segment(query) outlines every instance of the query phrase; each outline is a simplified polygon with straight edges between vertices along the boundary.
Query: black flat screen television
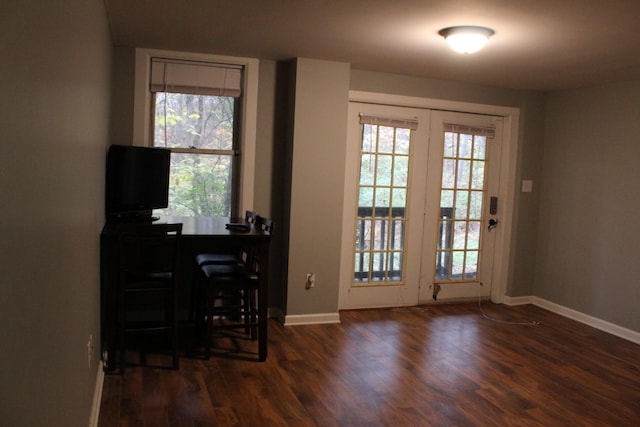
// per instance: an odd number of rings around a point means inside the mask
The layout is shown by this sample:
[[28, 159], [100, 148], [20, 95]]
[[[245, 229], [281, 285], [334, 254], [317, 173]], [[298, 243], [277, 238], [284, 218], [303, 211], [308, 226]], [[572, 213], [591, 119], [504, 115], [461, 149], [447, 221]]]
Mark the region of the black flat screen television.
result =
[[169, 174], [170, 166], [170, 149], [115, 145], [111, 145], [108, 151], [106, 169], [105, 210], [107, 221], [152, 221], [152, 210], [168, 207]]

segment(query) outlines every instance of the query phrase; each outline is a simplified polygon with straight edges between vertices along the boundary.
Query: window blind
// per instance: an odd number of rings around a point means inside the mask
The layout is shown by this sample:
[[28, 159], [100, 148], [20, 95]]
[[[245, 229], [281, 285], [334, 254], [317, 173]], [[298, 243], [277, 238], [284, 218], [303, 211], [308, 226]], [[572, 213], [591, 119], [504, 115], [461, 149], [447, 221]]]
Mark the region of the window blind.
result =
[[480, 136], [484, 136], [488, 138], [495, 138], [495, 127], [470, 126], [466, 125], [455, 124], [449, 123], [444, 123], [444, 131], [464, 134], [468, 134]]
[[151, 81], [150, 88], [151, 92], [166, 92], [190, 94], [237, 97], [241, 95], [242, 67], [231, 64], [223, 64], [156, 58], [151, 59]]
[[413, 130], [416, 130], [418, 126], [418, 121], [415, 119], [407, 119], [387, 117], [368, 115], [360, 113], [360, 124], [365, 124], [385, 126], [393, 127], [406, 128]]

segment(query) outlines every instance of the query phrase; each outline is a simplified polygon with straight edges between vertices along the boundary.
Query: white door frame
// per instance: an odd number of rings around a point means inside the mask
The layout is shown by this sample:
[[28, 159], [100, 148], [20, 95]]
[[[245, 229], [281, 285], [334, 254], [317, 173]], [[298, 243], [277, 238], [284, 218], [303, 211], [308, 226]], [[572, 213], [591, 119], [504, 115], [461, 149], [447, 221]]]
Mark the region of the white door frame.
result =
[[[517, 108], [443, 100], [359, 91], [349, 91], [349, 101], [366, 103], [449, 111], [499, 116], [504, 117], [503, 143], [500, 161], [500, 173], [498, 197], [501, 205], [500, 226], [495, 229], [496, 235], [496, 242], [494, 256], [493, 282], [491, 289], [491, 302], [502, 303], [505, 296], [507, 285], [512, 234], [514, 225], [517, 156], [518, 146], [518, 131], [520, 110]], [[341, 271], [351, 268], [352, 248], [343, 246], [341, 257]], [[345, 275], [341, 275], [341, 280], [345, 280]], [[343, 307], [339, 300], [339, 308]]]
[[[346, 151], [345, 187], [342, 229], [343, 231], [341, 248], [345, 248], [343, 255], [347, 256], [346, 248], [354, 249], [358, 196], [357, 192], [360, 167], [352, 167], [361, 163], [360, 145], [354, 141], [362, 141], [363, 136], [359, 116], [363, 113], [374, 116], [391, 117], [399, 119], [411, 119], [417, 121], [417, 128], [411, 131], [409, 174], [407, 178], [409, 191], [406, 198], [403, 249], [404, 253], [402, 269], [403, 273], [400, 282], [383, 283], [373, 286], [368, 283], [353, 287], [353, 254], [349, 262], [341, 257], [339, 307], [344, 309], [360, 308], [413, 306], [417, 304], [420, 287], [421, 250], [423, 239], [423, 227], [424, 219], [422, 214], [425, 204], [428, 162], [430, 156], [429, 135], [431, 110], [400, 106], [392, 106], [367, 103], [349, 102], [349, 123], [347, 140], [350, 144]], [[423, 162], [425, 167], [418, 166]]]

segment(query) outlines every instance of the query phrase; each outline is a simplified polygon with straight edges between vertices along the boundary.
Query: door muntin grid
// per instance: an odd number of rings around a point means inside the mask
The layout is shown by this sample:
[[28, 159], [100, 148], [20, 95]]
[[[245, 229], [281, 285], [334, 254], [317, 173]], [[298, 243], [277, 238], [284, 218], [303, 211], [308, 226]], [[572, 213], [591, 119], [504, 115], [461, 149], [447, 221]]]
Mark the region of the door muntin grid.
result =
[[440, 197], [440, 214], [439, 218], [434, 281], [438, 283], [476, 281], [480, 275], [479, 269], [482, 252], [482, 245], [484, 202], [486, 198], [486, 182], [488, 166], [488, 141], [491, 137], [483, 132], [476, 133], [470, 129], [466, 131], [456, 130], [445, 130], [444, 135], [443, 164]]
[[360, 154], [360, 166], [358, 184], [358, 201], [354, 255], [354, 271], [353, 280], [354, 286], [366, 286], [402, 283], [404, 275], [406, 248], [407, 203], [409, 184], [410, 150], [414, 127], [393, 126], [370, 123], [363, 123]]

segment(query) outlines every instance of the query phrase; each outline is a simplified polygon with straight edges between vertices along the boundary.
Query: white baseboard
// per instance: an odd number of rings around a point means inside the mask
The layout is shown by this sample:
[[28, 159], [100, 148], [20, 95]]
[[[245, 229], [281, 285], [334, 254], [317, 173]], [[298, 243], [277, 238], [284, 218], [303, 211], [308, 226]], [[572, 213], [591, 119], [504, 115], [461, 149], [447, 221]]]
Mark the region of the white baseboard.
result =
[[89, 422], [89, 427], [96, 427], [98, 426], [100, 410], [102, 393], [104, 381], [104, 375], [103, 362], [98, 363], [97, 372], [96, 382], [95, 386], [90, 417]]
[[507, 305], [516, 305], [531, 304], [595, 328], [640, 345], [640, 333], [603, 320], [580, 312], [547, 300], [534, 296], [510, 297], [505, 296], [503, 302]]
[[566, 317], [619, 337], [640, 345], [640, 333], [603, 320], [577, 311], [560, 305], [543, 299], [538, 297], [533, 297], [532, 303], [535, 305]]
[[283, 322], [285, 326], [303, 325], [314, 324], [319, 324], [340, 323], [339, 313], [317, 313], [319, 314], [297, 315], [288, 315], [284, 316], [284, 322]]
[[528, 296], [514, 297], [504, 296], [502, 301], [505, 305], [512, 306], [531, 304], [533, 303], [533, 298], [532, 296]]

